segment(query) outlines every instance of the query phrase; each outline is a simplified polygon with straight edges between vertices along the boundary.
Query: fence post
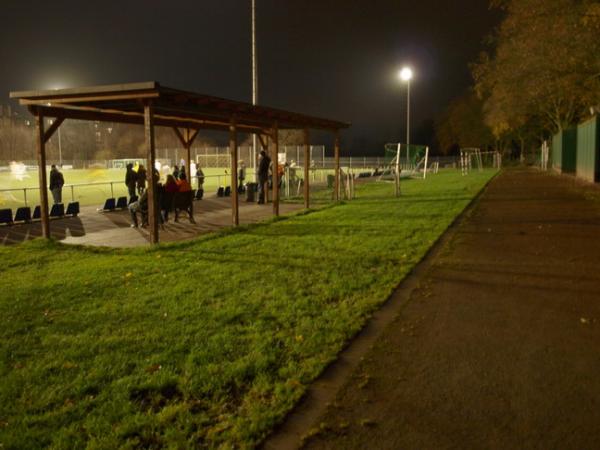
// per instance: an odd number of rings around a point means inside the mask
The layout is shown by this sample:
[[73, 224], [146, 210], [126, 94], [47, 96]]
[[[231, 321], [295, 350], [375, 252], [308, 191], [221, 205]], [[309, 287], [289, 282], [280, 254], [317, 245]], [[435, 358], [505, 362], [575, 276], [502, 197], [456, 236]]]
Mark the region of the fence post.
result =
[[24, 201], [26, 207], [27, 205], [27, 188], [22, 189], [24, 190]]
[[114, 198], [114, 195], [113, 182], [110, 182], [111, 192], [111, 198]]
[[72, 202], [76, 201], [74, 199], [74, 185], [71, 185], [71, 186]]

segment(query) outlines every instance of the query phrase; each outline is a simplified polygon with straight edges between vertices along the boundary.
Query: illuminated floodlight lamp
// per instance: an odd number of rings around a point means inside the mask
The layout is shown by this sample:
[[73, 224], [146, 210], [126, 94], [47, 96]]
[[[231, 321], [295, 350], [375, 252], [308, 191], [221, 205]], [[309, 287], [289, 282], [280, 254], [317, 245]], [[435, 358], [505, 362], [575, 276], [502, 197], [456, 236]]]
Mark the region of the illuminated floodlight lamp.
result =
[[404, 67], [399, 73], [399, 78], [403, 81], [410, 81], [413, 77], [413, 73], [412, 69], [408, 67]]

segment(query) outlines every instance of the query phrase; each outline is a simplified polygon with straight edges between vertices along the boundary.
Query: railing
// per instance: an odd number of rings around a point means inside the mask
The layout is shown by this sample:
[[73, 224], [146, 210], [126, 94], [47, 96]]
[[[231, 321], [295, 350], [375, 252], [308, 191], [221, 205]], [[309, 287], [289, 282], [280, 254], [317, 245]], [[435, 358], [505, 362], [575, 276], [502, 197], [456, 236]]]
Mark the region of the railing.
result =
[[[109, 197], [108, 193], [110, 192], [110, 197], [115, 199], [115, 194], [127, 196], [127, 188], [122, 181], [105, 181], [101, 182], [79, 183], [63, 185], [63, 194], [70, 195], [71, 202], [80, 200], [82, 188], [106, 187], [106, 189], [100, 189], [99, 192], [92, 193], [86, 201], [82, 203], [88, 205], [99, 204], [103, 204], [104, 200]], [[0, 197], [12, 192], [21, 193], [23, 206], [35, 205], [39, 204], [39, 187], [26, 187], [22, 188], [14, 188], [0, 189]], [[215, 188], [224, 184], [229, 186], [231, 178], [230, 174], [205, 175], [204, 187]], [[11, 200], [9, 197], [10, 202], [16, 205], [22, 202], [13, 195]], [[192, 183], [192, 187], [197, 187], [197, 180], [193, 176]], [[81, 191], [78, 194], [77, 190]]]

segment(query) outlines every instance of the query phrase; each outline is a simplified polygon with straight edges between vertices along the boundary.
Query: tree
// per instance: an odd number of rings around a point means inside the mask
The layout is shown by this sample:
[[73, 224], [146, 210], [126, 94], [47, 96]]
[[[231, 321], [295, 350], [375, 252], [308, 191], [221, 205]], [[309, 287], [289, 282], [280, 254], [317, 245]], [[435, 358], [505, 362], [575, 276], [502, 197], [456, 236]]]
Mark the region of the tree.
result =
[[441, 117], [436, 124], [436, 136], [440, 145], [440, 149], [443, 154], [447, 154], [457, 147], [462, 148], [469, 147], [486, 148], [495, 144], [494, 137], [490, 129], [483, 121], [483, 103], [475, 93], [471, 90], [464, 95], [453, 101]]
[[485, 121], [498, 139], [511, 133], [523, 136], [532, 134], [537, 135], [544, 131], [553, 133], [562, 130], [589, 114], [590, 106], [597, 105], [600, 99], [600, 64], [597, 56], [600, 51], [600, 7], [592, 0], [494, 0], [491, 5], [504, 9], [506, 17], [493, 37], [495, 48], [491, 54], [483, 54], [478, 62], [472, 66], [476, 92], [484, 101]]

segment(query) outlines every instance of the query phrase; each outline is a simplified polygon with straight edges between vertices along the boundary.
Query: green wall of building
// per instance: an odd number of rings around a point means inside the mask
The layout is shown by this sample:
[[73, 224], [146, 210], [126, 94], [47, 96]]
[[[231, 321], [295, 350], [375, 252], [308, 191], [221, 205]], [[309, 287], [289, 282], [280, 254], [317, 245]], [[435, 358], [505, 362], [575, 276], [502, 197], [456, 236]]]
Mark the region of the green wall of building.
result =
[[579, 125], [577, 129], [577, 146], [576, 169], [577, 177], [592, 182], [600, 181], [600, 124], [599, 119], [597, 116]]
[[560, 170], [561, 173], [575, 173], [577, 165], [577, 128], [570, 128], [556, 134], [552, 140], [552, 160], [554, 168]]

